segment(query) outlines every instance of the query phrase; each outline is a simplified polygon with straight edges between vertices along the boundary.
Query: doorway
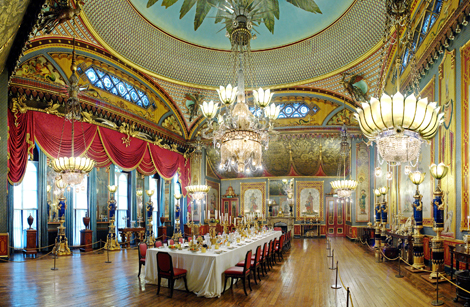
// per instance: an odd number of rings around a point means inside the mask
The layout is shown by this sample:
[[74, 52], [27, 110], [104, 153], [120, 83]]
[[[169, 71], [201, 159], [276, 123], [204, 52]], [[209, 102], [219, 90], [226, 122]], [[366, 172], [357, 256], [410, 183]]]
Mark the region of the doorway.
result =
[[330, 236], [344, 236], [344, 225], [345, 219], [344, 212], [345, 202], [337, 198], [331, 197], [326, 197], [327, 209], [327, 234]]

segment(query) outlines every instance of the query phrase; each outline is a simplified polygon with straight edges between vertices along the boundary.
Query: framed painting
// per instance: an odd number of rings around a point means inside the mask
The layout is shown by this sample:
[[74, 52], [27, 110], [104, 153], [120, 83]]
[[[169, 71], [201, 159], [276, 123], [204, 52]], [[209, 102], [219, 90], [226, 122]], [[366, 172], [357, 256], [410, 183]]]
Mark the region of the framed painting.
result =
[[324, 220], [324, 216], [323, 212], [324, 182], [322, 181], [297, 181], [296, 183], [297, 187], [296, 192], [296, 215], [297, 219], [309, 218], [313, 218], [315, 217], [322, 221]]
[[208, 209], [210, 210], [211, 216], [211, 217], [215, 217], [215, 210], [218, 210], [220, 213], [220, 184], [206, 179], [206, 185], [210, 187], [210, 189], [207, 195], [207, 199]]
[[240, 211], [244, 214], [249, 213], [256, 213], [261, 214], [266, 218], [266, 182], [256, 182], [254, 183], [240, 183], [241, 199], [240, 207]]
[[370, 209], [371, 205], [370, 196], [370, 154], [368, 146], [364, 142], [356, 143], [356, 173], [358, 184], [355, 192], [356, 198], [356, 222], [369, 222], [370, 218]]
[[170, 217], [170, 185], [172, 184], [172, 180], [165, 180], [164, 185], [164, 210], [163, 215], [164, 217], [169, 219]]
[[283, 186], [282, 180], [274, 180], [268, 179], [268, 188], [269, 186], [268, 193], [268, 198], [275, 197], [284, 196], [286, 195], [284, 191]]

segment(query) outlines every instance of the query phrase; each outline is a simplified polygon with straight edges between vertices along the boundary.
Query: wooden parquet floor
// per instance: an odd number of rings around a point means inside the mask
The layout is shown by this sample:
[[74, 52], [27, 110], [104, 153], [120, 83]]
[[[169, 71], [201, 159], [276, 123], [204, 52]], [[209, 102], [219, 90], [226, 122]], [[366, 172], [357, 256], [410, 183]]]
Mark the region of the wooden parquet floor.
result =
[[[293, 241], [291, 250], [284, 255], [284, 261], [280, 263], [257, 285], [252, 285], [253, 290], [246, 298], [241, 284], [228, 291], [217, 299], [198, 298], [195, 294], [175, 290], [172, 299], [168, 298], [169, 290], [163, 287], [160, 294], [156, 296], [156, 285], [144, 285], [143, 273], [138, 279], [137, 249], [110, 253], [111, 264], [105, 263], [107, 254], [89, 254], [58, 258], [57, 263], [58, 271], [52, 271], [53, 262], [52, 257], [13, 263], [0, 262], [0, 306], [192, 306], [282, 306], [346, 306], [346, 289], [334, 290], [330, 288], [334, 281], [334, 271], [329, 270], [330, 262], [326, 255], [326, 239], [297, 239]], [[434, 286], [422, 281], [419, 275], [402, 270], [406, 278], [396, 279], [396, 263], [376, 263], [373, 254], [359, 243], [354, 243], [344, 238], [332, 238], [332, 243], [339, 266], [340, 274], [345, 285], [350, 287], [355, 307], [370, 306], [431, 306], [431, 302], [435, 297]], [[447, 283], [439, 285], [446, 306], [462, 306], [462, 304], [451, 302], [455, 295], [455, 288]], [[21, 260], [18, 256], [14, 260]]]

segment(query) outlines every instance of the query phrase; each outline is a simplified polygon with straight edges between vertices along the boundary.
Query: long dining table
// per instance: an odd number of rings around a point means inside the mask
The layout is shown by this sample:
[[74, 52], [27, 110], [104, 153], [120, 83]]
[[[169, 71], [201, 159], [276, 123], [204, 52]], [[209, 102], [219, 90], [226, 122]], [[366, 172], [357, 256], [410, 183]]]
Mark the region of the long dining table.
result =
[[[147, 250], [145, 269], [145, 282], [151, 284], [157, 284], [158, 280], [157, 265], [157, 261], [156, 256], [158, 252], [168, 252], [172, 257], [173, 266], [187, 270], [187, 283], [189, 291], [193, 292], [199, 297], [208, 297], [206, 298], [220, 297], [224, 286], [223, 284], [224, 280], [223, 274], [225, 270], [244, 260], [247, 251], [252, 250], [254, 255], [258, 246], [263, 247], [264, 243], [268, 243], [272, 240], [277, 239], [282, 235], [282, 231], [268, 231], [268, 232], [249, 239], [241, 244], [233, 243], [231, 247], [222, 246], [218, 249], [223, 252], [217, 254], [215, 250], [208, 249], [205, 253], [199, 252], [192, 252], [188, 249], [178, 250], [172, 250], [167, 247], [151, 248]], [[175, 283], [174, 289], [185, 290], [183, 279], [177, 279]], [[166, 279], [162, 279], [162, 286], [168, 286]]]

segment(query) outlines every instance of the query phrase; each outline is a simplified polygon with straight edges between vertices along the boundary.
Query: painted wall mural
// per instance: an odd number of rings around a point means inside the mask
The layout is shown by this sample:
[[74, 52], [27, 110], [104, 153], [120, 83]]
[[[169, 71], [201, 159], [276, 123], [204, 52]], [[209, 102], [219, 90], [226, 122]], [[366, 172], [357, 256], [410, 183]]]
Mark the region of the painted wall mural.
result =
[[296, 181], [296, 219], [300, 220], [304, 218], [311, 218], [316, 217], [323, 222], [324, 218], [323, 209], [323, 205], [324, 189], [323, 191], [324, 181]]
[[210, 215], [215, 217], [215, 210], [221, 211], [220, 210], [220, 184], [216, 182], [214, 182], [210, 180], [206, 180], [206, 185], [210, 187], [210, 189], [207, 195], [207, 201], [208, 207], [211, 213], [212, 214]]
[[443, 109], [444, 114], [444, 123], [439, 130], [439, 162], [443, 162], [450, 167], [448, 174], [441, 182], [442, 189], [444, 193], [445, 209], [443, 236], [455, 238], [456, 224], [456, 191], [455, 187], [456, 179], [456, 132], [456, 88], [455, 90], [456, 80], [455, 60], [456, 50], [445, 52], [444, 57], [439, 67], [439, 101]]
[[467, 217], [470, 215], [470, 205], [469, 196], [470, 184], [469, 180], [470, 172], [470, 150], [469, 146], [470, 114], [469, 104], [470, 100], [470, 41], [460, 48], [461, 58], [461, 114], [461, 139], [462, 143], [461, 156], [462, 169], [461, 196], [461, 229], [467, 229], [468, 221]]
[[241, 197], [240, 211], [245, 213], [257, 213], [262, 214], [266, 216], [266, 182], [247, 183], [241, 182], [240, 185]]
[[22, 64], [16, 73], [16, 77], [28, 78], [50, 83], [57, 83], [61, 85], [65, 85], [64, 80], [58, 71], [45, 57], [41, 55], [27, 61]]
[[358, 183], [355, 193], [356, 197], [356, 222], [369, 222], [370, 218], [370, 205], [371, 207], [370, 194], [371, 196], [369, 183], [370, 181], [370, 154], [368, 146], [364, 142], [356, 143], [356, 176]]

